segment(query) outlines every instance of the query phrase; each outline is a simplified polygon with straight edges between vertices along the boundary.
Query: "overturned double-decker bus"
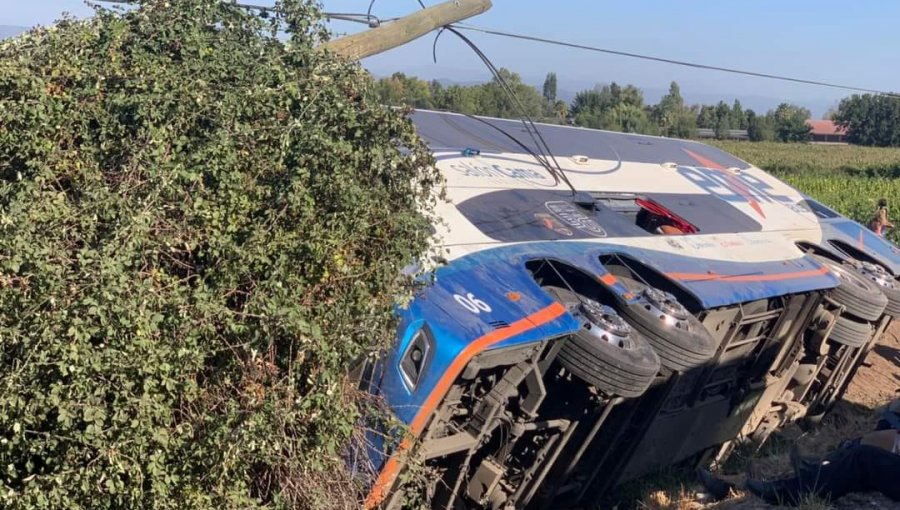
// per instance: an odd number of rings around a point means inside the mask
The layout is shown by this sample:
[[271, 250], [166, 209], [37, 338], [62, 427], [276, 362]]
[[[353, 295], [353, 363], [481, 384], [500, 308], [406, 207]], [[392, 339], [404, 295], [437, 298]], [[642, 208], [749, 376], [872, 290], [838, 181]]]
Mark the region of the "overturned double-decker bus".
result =
[[593, 502], [619, 484], [673, 464], [721, 461], [740, 440], [762, 441], [788, 421], [816, 422], [839, 399], [871, 346], [900, 311], [900, 253], [895, 246], [765, 172], [718, 149], [696, 142], [551, 125], [536, 126], [550, 157], [529, 139], [520, 122], [418, 110], [411, 117], [446, 179], [449, 202], [439, 205], [440, 224], [434, 226], [445, 258], [408, 307], [398, 309], [400, 323], [394, 347], [378, 359], [368, 359], [353, 372], [361, 387], [381, 398], [409, 435], [398, 443], [373, 439], [355, 459], [369, 466], [367, 507], [396, 508], [404, 498], [403, 472], [411, 461], [424, 466], [430, 475], [426, 489], [435, 508], [564, 508]]

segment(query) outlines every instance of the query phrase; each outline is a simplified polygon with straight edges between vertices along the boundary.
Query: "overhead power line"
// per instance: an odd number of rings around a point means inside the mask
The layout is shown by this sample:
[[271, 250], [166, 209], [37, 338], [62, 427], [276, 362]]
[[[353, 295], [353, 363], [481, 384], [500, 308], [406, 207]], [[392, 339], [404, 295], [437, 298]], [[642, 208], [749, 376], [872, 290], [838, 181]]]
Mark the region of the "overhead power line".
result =
[[777, 80], [873, 94], [900, 98], [900, 94], [861, 87], [767, 73], [757, 72], [725, 67], [678, 60], [668, 58], [610, 49], [527, 35], [507, 32], [465, 24], [459, 23], [452, 25], [458, 29], [477, 32], [491, 35], [535, 42], [589, 51], [658, 62], [694, 68]]
[[[900, 98], [900, 93], [884, 91], [851, 85], [746, 70], [679, 60], [669, 58], [611, 49], [523, 34], [509, 32], [462, 23], [455, 23], [450, 26], [457, 29], [483, 33], [491, 35], [607, 54], [693, 68], [796, 83], [871, 94]], [[375, 2], [371, 1], [367, 13], [338, 13], [322, 12], [325, 17], [337, 20], [366, 24], [373, 28], [388, 22], [394, 21], [398, 18], [381, 19], [371, 13]], [[279, 12], [278, 7], [238, 2], [233, 2], [238, 7], [265, 12]], [[107, 3], [134, 4], [133, 0], [99, 0]], [[424, 3], [420, 0], [416, 0], [424, 8]]]
[[552, 152], [549, 146], [522, 103], [506, 80], [493, 63], [475, 43], [455, 29], [453, 25], [447, 25], [436, 35], [434, 55], [436, 60], [436, 47], [437, 41], [444, 29], [454, 34], [470, 47], [486, 66], [504, 91], [518, 109], [522, 115], [521, 120], [525, 129], [540, 152], [545, 152], [546, 155], [532, 151], [510, 134], [501, 128], [486, 121], [470, 115], [469, 117], [479, 121], [500, 132], [531, 154], [557, 181], [562, 181], [571, 189], [573, 196], [578, 197], [579, 193], [568, 178]]

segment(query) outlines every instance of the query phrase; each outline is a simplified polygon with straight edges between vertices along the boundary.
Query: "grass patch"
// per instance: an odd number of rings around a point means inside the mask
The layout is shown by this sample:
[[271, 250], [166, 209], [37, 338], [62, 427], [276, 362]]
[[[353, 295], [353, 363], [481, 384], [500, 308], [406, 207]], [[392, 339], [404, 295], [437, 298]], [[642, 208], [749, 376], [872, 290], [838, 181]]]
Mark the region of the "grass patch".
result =
[[606, 501], [602, 502], [598, 508], [615, 508], [619, 510], [631, 510], [654, 509], [663, 510], [700, 507], [679, 507], [680, 502], [696, 501], [695, 484], [695, 474], [693, 469], [675, 466], [669, 468], [623, 484], [614, 490], [614, 494]]

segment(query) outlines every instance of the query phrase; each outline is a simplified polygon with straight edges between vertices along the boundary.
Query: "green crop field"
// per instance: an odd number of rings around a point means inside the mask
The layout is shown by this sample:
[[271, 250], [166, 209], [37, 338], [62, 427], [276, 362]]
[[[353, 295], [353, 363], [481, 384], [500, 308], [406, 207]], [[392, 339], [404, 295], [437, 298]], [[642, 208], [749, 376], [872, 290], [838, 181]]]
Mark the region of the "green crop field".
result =
[[892, 177], [900, 175], [900, 148], [876, 148], [846, 145], [791, 144], [772, 142], [753, 142], [713, 141], [709, 143], [754, 164], [759, 167], [775, 173], [804, 173], [809, 172]]
[[[773, 174], [843, 214], [865, 224], [874, 211], [879, 197], [888, 198], [892, 222], [900, 221], [900, 148], [873, 148], [854, 146], [716, 141], [712, 144]], [[890, 236], [895, 243], [900, 241], [900, 234], [892, 232]]]

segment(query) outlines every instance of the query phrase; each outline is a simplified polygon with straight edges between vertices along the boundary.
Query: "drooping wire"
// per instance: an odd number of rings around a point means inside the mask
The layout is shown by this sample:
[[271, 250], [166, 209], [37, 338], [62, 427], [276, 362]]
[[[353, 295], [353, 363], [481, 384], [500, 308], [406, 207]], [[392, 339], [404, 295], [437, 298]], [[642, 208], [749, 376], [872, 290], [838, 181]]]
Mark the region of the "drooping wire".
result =
[[[588, 301], [594, 301], [596, 296], [593, 297], [585, 295], [577, 291], [565, 276], [561, 273], [552, 260], [548, 259], [543, 259], [540, 266], [531, 274], [536, 275], [541, 273], [545, 266], [549, 266], [563, 285], [572, 293], [577, 301], [577, 303], [572, 303], [585, 307], [589, 306]], [[560, 301], [564, 306], [568, 304], [567, 303]], [[544, 287], [542, 280], [539, 284]]]
[[466, 117], [481, 123], [495, 130], [507, 138], [524, 151], [539, 162], [547, 170], [558, 184], [561, 180], [554, 170], [542, 155], [537, 154], [533, 149], [502, 128], [482, 118], [469, 114], [465, 114]]
[[695, 68], [756, 77], [846, 90], [900, 98], [900, 93], [889, 92], [843, 84], [758, 72], [698, 63], [604, 48], [569, 42], [503, 31], [460, 23], [451, 25], [457, 29], [478, 32], [491, 35], [535, 42], [620, 56]]
[[322, 15], [330, 19], [366, 24], [371, 28], [379, 27], [385, 21], [369, 13], [364, 14], [346, 13], [335, 13], [323, 12]]
[[648, 287], [652, 287], [648, 281], [642, 277], [640, 272], [635, 270], [626, 260], [617, 253], [613, 253], [613, 257], [624, 267], [633, 275], [639, 280], [639, 282]]
[[[578, 193], [559, 164], [549, 146], [534, 122], [528, 114], [526, 109], [508, 83], [490, 59], [468, 38], [449, 25], [442, 28], [436, 36], [433, 48], [433, 56], [436, 62], [436, 47], [438, 39], [445, 29], [458, 37], [482, 60], [504, 92], [510, 99], [521, 114], [524, 127], [539, 151], [549, 156], [549, 161], [544, 154], [538, 154], [534, 151], [528, 151], [554, 178], [565, 183], [575, 196]], [[503, 131], [498, 127], [490, 125], [496, 129]], [[508, 133], [503, 133], [512, 138]]]
[[[487, 121], [471, 115], [467, 116], [485, 124], [507, 137], [533, 157], [550, 173], [557, 183], [561, 182], [561, 178], [544, 155], [538, 153], [498, 126]], [[514, 93], [490, 61], [484, 62], [497, 81], [504, 93], [515, 98]], [[443, 27], [438, 33], [434, 40], [433, 49], [433, 59], [437, 62], [437, 43], [442, 33], [448, 27]], [[523, 117], [522, 121], [527, 132], [531, 135], [530, 127], [525, 119], [528, 115], [523, 110]], [[541, 151], [540, 146], [532, 134], [532, 139]], [[479, 50], [473, 49], [477, 54]]]

